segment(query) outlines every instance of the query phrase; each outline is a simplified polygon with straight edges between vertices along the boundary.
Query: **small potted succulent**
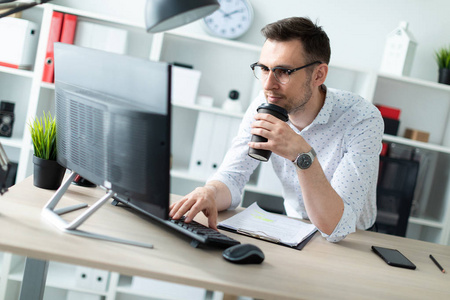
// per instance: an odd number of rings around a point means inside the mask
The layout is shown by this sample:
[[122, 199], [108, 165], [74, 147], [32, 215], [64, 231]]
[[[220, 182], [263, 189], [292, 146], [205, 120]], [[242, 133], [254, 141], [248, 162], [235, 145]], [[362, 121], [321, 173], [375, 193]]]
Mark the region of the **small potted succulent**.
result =
[[33, 161], [34, 167], [34, 185], [41, 188], [56, 190], [61, 184], [65, 172], [65, 168], [58, 164], [57, 160], [56, 131], [56, 124], [55, 120], [50, 113], [46, 114], [45, 111], [43, 117], [34, 119], [33, 121], [28, 124], [30, 130], [34, 151]]
[[439, 77], [438, 82], [441, 83], [446, 84], [450, 84], [450, 46], [448, 47], [443, 47], [436, 51], [435, 56], [439, 69]]

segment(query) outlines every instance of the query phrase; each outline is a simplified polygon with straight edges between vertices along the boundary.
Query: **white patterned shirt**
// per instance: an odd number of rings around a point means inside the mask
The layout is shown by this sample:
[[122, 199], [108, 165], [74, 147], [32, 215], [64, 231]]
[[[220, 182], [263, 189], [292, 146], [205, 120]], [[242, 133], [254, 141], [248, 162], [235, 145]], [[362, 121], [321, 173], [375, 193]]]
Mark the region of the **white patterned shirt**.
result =
[[[337, 242], [357, 229], [366, 229], [374, 224], [376, 216], [376, 187], [384, 124], [382, 118], [376, 107], [358, 95], [349, 92], [327, 88], [326, 98], [323, 106], [313, 122], [301, 131], [296, 128], [288, 121], [291, 128], [305, 139], [316, 151], [318, 160], [328, 181], [342, 199], [344, 203], [344, 212], [338, 224], [331, 235], [321, 233], [328, 241]], [[240, 204], [244, 187], [249, 178], [260, 162], [248, 156], [248, 143], [251, 138], [251, 125], [254, 121], [254, 116], [259, 105], [266, 102], [264, 95], [262, 93], [250, 104], [240, 125], [239, 132], [219, 169], [209, 180], [218, 180], [224, 183], [230, 190], [232, 197], [232, 202], [229, 209], [234, 209]], [[293, 217], [308, 219], [295, 166], [292, 161], [272, 153], [270, 161], [283, 186], [282, 194], [284, 199], [284, 205], [287, 215]]]

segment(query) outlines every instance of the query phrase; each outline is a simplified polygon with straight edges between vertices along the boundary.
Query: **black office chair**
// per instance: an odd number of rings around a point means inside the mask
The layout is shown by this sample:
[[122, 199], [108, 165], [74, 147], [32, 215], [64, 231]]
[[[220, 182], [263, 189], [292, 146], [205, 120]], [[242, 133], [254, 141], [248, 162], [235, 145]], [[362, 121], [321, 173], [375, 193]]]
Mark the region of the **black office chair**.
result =
[[377, 186], [377, 210], [376, 227], [379, 232], [405, 237], [414, 194], [419, 167], [419, 163], [416, 161], [380, 156], [380, 163], [379, 176]]

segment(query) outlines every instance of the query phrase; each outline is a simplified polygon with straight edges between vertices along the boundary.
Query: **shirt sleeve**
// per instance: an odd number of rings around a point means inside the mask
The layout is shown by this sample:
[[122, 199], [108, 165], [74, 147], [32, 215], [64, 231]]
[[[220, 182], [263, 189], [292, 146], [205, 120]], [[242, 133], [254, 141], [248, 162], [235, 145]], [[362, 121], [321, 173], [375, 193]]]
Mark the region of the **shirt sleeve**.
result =
[[344, 202], [344, 212], [338, 224], [331, 235], [321, 233], [328, 241], [337, 242], [341, 240], [350, 233], [354, 232], [358, 229], [366, 229], [374, 224], [376, 217], [376, 186], [378, 177], [379, 161], [379, 155], [382, 147], [383, 123], [381, 116], [375, 107], [370, 113], [361, 115], [370, 116], [360, 120], [355, 120], [355, 123], [348, 130], [345, 138], [347, 146], [342, 159], [337, 168], [330, 182], [332, 186]]
[[231, 147], [227, 152], [221, 165], [216, 173], [211, 176], [207, 181], [211, 181], [215, 180], [220, 181], [226, 185], [230, 191], [232, 199], [229, 209], [234, 209], [241, 203], [243, 190], [251, 175], [259, 164], [259, 161], [248, 156], [248, 143], [251, 139], [250, 126], [254, 121], [254, 117], [257, 107], [264, 102], [264, 97], [261, 93], [250, 105], [245, 114], [239, 128], [238, 135], [233, 140]]

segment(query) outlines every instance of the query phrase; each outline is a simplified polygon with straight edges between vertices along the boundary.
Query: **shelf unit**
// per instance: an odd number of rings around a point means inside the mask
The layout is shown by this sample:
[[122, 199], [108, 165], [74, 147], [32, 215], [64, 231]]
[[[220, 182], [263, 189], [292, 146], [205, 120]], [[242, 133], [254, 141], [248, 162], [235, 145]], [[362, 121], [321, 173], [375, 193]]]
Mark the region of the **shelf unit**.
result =
[[[31, 70], [22, 70], [0, 67], [0, 99], [16, 102], [14, 130], [12, 138], [0, 138], [2, 144], [11, 160], [19, 162], [17, 180], [19, 181], [32, 174], [32, 146], [26, 123], [46, 110], [54, 113], [54, 85], [41, 81], [52, 12], [57, 11], [76, 15], [81, 20], [124, 29], [129, 33], [127, 55], [148, 59], [189, 64], [202, 72], [198, 93], [214, 97], [213, 108], [199, 105], [173, 104], [172, 145], [173, 164], [171, 175], [173, 193], [186, 194], [206, 181], [205, 177], [193, 176], [188, 172], [197, 117], [201, 111], [238, 119], [242, 118], [243, 113], [228, 113], [220, 108], [230, 90], [239, 90], [243, 107], [247, 107], [259, 91], [259, 83], [252, 76], [249, 65], [258, 60], [260, 47], [240, 42], [224, 40], [203, 35], [182, 33], [176, 30], [152, 35], [146, 33], [142, 24], [87, 11], [49, 4], [45, 4], [23, 12], [23, 18], [39, 24], [39, 39], [34, 66]], [[450, 245], [450, 181], [448, 173], [450, 166], [450, 86], [411, 78], [380, 74], [371, 70], [362, 70], [331, 64], [326, 82], [327, 86], [351, 91], [361, 95], [373, 103], [397, 107], [402, 109], [400, 135], [408, 127], [430, 132], [430, 143], [423, 143], [396, 136], [384, 135], [383, 141], [417, 149], [430, 155], [433, 162], [426, 172], [426, 179], [419, 203], [423, 206], [417, 215], [411, 216], [407, 236], [413, 238]], [[258, 168], [244, 190], [243, 203], [261, 200], [278, 207], [283, 204], [279, 188], [262, 187], [261, 180], [267, 168]], [[13, 255], [0, 253], [0, 300], [10, 289], [16, 292], [20, 285], [20, 272], [15, 269], [20, 259]], [[132, 291], [129, 284], [130, 278], [111, 272], [108, 292], [99, 295], [107, 299], [126, 299], [147, 299], [145, 295]], [[65, 298], [68, 290], [77, 290], [67, 283], [61, 284], [49, 279], [48, 285], [59, 298]], [[60, 273], [70, 273], [61, 266]]]
[[[44, 300], [64, 299], [68, 298], [69, 293], [77, 293], [79, 297], [69, 299], [84, 299], [83, 296], [89, 299], [122, 300], [132, 300], [136, 299], [147, 300], [157, 299], [178, 300], [180, 295], [187, 299], [211, 299], [214, 293], [198, 288], [164, 282], [156, 280], [148, 280], [148, 285], [144, 287], [135, 287], [133, 284], [133, 277], [121, 275], [118, 273], [83, 267], [83, 271], [95, 270], [102, 274], [108, 274], [104, 278], [106, 281], [106, 285], [102, 285], [100, 289], [85, 287], [79, 282], [81, 273], [77, 271], [79, 267], [75, 265], [50, 261], [49, 265], [44, 295]], [[25, 257], [7, 253], [0, 253], [0, 266], [2, 271], [0, 274], [0, 299], [18, 299], [25, 266]]]
[[[384, 141], [405, 147], [409, 147], [420, 153], [427, 163], [420, 166], [427, 169], [421, 187], [416, 189], [415, 197], [418, 201], [419, 206], [418, 213], [410, 218], [408, 228], [407, 237], [415, 238], [448, 245], [450, 241], [450, 192], [449, 188], [450, 179], [448, 173], [450, 166], [450, 124], [449, 120], [450, 110], [450, 86], [407, 77], [403, 77], [384, 74], [379, 74], [374, 92], [373, 103], [397, 107], [401, 110], [399, 136], [384, 135]], [[401, 137], [407, 127], [431, 133], [428, 143], [415, 141]]]

